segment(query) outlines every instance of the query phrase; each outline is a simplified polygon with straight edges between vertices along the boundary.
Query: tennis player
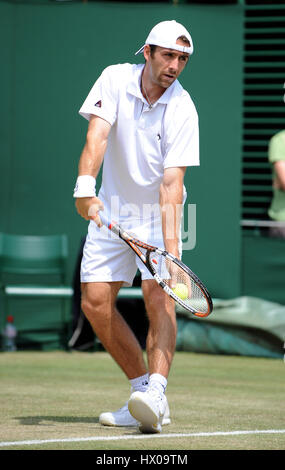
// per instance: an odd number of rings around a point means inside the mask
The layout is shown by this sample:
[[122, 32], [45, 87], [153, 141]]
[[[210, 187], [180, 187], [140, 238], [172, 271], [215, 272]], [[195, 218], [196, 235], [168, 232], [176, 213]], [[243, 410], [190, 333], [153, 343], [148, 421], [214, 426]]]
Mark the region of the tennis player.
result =
[[[189, 32], [180, 24], [173, 20], [159, 23], [150, 32], [144, 44], [135, 54], [142, 53], [145, 60], [143, 64], [120, 64], [107, 67], [95, 83], [79, 111], [89, 122], [86, 140], [79, 162], [79, 171], [74, 193], [78, 214], [90, 221], [81, 265], [82, 309], [104, 347], [122, 369], [131, 384], [131, 395], [127, 403], [116, 412], [103, 412], [98, 419], [101, 424], [115, 426], [139, 426], [141, 432], [161, 432], [161, 426], [170, 423], [170, 414], [165, 392], [176, 343], [176, 322], [174, 302], [167, 296], [133, 252], [122, 240], [110, 235], [100, 220], [100, 210], [147, 243], [164, 248], [177, 257], [181, 257], [180, 227], [182, 207], [186, 197], [184, 178], [186, 167], [199, 165], [199, 154], [198, 119], [195, 107], [189, 95], [177, 80], [193, 52], [193, 43]], [[141, 272], [142, 288], [149, 324], [146, 349], [147, 365], [144, 360], [141, 348], [134, 334], [115, 307], [117, 295], [122, 286], [131, 286], [138, 268]], [[103, 170], [101, 187], [97, 197], [95, 186], [97, 175], [103, 163]]]

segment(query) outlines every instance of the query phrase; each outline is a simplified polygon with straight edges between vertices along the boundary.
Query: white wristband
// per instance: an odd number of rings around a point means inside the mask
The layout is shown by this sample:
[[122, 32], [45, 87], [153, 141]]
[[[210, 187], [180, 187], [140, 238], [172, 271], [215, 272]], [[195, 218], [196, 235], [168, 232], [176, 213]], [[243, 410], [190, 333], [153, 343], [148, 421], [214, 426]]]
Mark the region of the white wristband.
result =
[[95, 197], [96, 195], [96, 179], [90, 175], [84, 175], [78, 177], [75, 185], [73, 197], [76, 198], [91, 197]]

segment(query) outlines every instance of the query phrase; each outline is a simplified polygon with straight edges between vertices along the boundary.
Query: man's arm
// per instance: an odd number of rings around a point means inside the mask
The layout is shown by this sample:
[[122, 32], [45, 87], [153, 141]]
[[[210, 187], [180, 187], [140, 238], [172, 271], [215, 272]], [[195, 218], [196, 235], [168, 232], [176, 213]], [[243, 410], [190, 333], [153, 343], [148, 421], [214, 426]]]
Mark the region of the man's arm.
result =
[[[99, 172], [103, 160], [107, 145], [108, 137], [111, 126], [108, 122], [97, 116], [92, 116], [90, 119], [85, 144], [79, 161], [78, 176], [88, 175], [96, 178]], [[78, 197], [75, 204], [78, 212], [85, 220], [94, 220], [97, 224], [98, 220], [98, 210], [102, 209], [103, 205], [99, 198], [95, 197]]]
[[285, 161], [281, 160], [274, 163], [275, 176], [274, 183], [274, 187], [282, 191], [285, 191]]
[[162, 226], [165, 248], [169, 252], [179, 258], [179, 243], [180, 227], [183, 198], [183, 184], [186, 167], [173, 167], [165, 169], [164, 173], [163, 180], [160, 186], [160, 205], [162, 217]]

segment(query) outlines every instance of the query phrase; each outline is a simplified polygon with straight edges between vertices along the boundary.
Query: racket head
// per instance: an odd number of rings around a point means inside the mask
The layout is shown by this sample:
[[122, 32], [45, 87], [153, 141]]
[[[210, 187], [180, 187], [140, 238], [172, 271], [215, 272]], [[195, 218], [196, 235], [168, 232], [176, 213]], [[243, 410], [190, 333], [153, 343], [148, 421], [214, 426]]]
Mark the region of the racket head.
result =
[[[206, 317], [213, 311], [213, 306], [211, 296], [202, 282], [186, 265], [169, 253], [153, 246], [147, 244], [139, 240], [129, 233], [124, 231], [118, 223], [110, 221], [103, 212], [100, 212], [100, 217], [103, 224], [125, 241], [136, 254], [140, 257], [142, 261], [147, 267], [155, 279], [161, 286], [167, 294], [175, 300], [179, 304], [194, 315], [198, 317]], [[183, 297], [179, 291], [177, 292], [173, 291], [173, 283], [183, 285]]]
[[[211, 296], [202, 282], [186, 265], [172, 255], [164, 251], [158, 250], [147, 252], [147, 262], [152, 273], [155, 278], [168, 295], [170, 295], [177, 303], [197, 317], [206, 317], [211, 314], [213, 307]], [[176, 286], [175, 290], [172, 289]]]

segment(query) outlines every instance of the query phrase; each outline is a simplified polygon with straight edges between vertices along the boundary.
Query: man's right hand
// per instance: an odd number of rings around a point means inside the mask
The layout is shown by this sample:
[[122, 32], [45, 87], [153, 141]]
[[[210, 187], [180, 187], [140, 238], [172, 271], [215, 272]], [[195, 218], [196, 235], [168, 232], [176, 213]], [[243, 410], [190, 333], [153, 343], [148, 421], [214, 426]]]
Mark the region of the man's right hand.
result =
[[100, 220], [99, 213], [100, 210], [104, 210], [104, 206], [102, 202], [99, 198], [95, 197], [84, 197], [82, 198], [77, 198], [75, 204], [77, 211], [81, 217], [82, 217], [86, 220], [93, 220], [99, 227], [103, 226]]

